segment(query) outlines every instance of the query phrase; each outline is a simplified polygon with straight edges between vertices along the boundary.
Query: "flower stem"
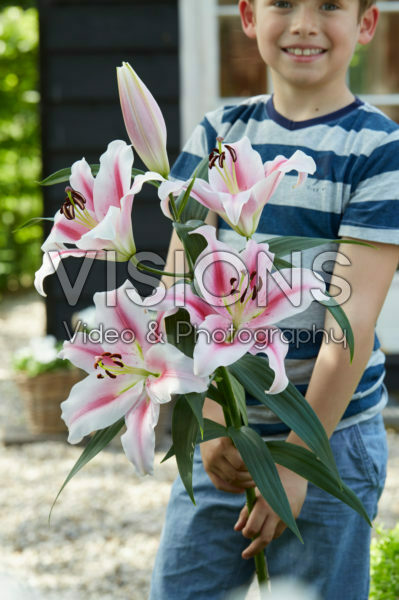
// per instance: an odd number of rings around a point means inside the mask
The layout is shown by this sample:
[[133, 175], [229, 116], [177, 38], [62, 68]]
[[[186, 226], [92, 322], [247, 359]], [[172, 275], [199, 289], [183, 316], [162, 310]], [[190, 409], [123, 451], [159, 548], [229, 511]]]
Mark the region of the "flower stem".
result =
[[138, 261], [133, 257], [129, 260], [141, 271], [147, 271], [147, 272], [162, 276], [168, 276], [176, 278], [179, 277], [187, 279], [192, 279], [193, 275], [192, 272], [184, 273], [176, 273], [165, 271], [150, 267]]
[[[232, 426], [238, 429], [242, 426], [242, 419], [235, 397], [227, 369], [224, 367], [218, 367], [217, 374], [221, 377], [218, 386], [226, 402], [226, 406], [223, 409], [227, 427]], [[262, 549], [254, 558], [256, 571], [261, 597], [270, 591], [270, 579], [265, 555]], [[256, 501], [255, 488], [249, 488], [246, 491], [247, 506], [249, 515]]]
[[[260, 590], [262, 591], [270, 586], [270, 578], [267, 565], [266, 559], [263, 551], [254, 556], [256, 572]], [[256, 497], [254, 488], [250, 488], [246, 490], [248, 514], [250, 514], [256, 501]]]

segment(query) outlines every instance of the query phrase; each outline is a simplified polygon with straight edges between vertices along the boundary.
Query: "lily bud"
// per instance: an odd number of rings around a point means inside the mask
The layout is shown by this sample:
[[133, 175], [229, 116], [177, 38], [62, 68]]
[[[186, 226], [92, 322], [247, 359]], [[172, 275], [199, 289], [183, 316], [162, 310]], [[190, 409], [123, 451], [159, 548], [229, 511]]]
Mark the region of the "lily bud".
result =
[[122, 67], [117, 67], [118, 87], [122, 111], [127, 132], [134, 148], [148, 169], [161, 174], [166, 178], [170, 171], [169, 163], [166, 148], [166, 125], [161, 110], [151, 93], [135, 72], [129, 63], [124, 62]]

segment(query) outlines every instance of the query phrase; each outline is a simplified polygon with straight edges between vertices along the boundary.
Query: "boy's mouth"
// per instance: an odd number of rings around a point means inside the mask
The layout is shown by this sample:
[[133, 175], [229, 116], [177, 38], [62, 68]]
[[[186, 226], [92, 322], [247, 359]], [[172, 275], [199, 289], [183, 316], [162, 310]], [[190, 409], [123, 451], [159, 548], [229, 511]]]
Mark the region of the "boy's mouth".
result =
[[287, 47], [281, 49], [288, 54], [290, 54], [296, 56], [314, 56], [322, 54], [326, 52], [326, 50], [322, 48], [314, 48], [309, 47], [305, 48], [295, 47]]

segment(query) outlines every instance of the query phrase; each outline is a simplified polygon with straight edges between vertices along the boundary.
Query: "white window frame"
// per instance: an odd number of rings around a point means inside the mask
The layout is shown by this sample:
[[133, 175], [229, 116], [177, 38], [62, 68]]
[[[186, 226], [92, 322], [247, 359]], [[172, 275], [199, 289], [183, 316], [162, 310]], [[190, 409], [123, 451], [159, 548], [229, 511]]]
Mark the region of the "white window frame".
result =
[[[181, 84], [180, 95], [181, 117], [181, 143], [183, 144], [206, 112], [214, 109], [221, 104], [233, 103], [243, 99], [233, 97], [225, 98], [219, 97], [219, 69], [218, 17], [223, 16], [235, 16], [239, 15], [237, 1], [232, 1], [231, 5], [219, 6], [216, 0], [179, 0], [180, 58], [180, 76]], [[399, 106], [399, 94], [364, 94], [358, 96], [363, 100], [379, 106]], [[392, 12], [399, 12], [399, 0], [389, 1], [376, 2], [381, 13]], [[271, 81], [269, 80], [265, 93], [272, 93]]]

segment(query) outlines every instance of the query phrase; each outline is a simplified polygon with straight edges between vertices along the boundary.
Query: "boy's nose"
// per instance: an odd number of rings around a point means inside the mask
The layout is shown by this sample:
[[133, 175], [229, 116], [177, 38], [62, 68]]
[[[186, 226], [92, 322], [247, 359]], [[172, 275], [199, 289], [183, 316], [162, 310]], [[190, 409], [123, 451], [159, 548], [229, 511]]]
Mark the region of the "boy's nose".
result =
[[315, 12], [305, 6], [299, 6], [297, 10], [293, 15], [291, 26], [291, 34], [301, 35], [306, 36], [312, 35], [316, 35], [318, 32], [317, 16], [313, 13]]

